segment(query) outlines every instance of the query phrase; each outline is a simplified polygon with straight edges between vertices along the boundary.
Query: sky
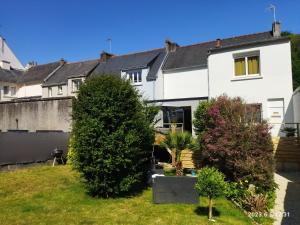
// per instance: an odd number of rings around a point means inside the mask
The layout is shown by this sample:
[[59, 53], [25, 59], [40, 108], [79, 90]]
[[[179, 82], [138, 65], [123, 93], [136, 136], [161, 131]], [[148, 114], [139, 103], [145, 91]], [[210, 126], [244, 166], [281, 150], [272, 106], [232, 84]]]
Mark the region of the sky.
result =
[[135, 0], [97, 0], [29, 0], [23, 1], [9, 0], [0, 0], [1, 9], [0, 18], [0, 35], [4, 37], [11, 48], [24, 65], [30, 61], [35, 61], [41, 64], [56, 61], [63, 58], [70, 62], [92, 59], [97, 59], [102, 51], [109, 51], [108, 37], [112, 39], [112, 52], [117, 55], [163, 47], [166, 37], [180, 45], [185, 45], [234, 36], [259, 32], [270, 30], [273, 19], [273, 13], [266, 8], [271, 4], [276, 5], [276, 16], [282, 25], [282, 30], [300, 33], [300, 0], [256, 0], [246, 1], [242, 0], [236, 1], [222, 0]]

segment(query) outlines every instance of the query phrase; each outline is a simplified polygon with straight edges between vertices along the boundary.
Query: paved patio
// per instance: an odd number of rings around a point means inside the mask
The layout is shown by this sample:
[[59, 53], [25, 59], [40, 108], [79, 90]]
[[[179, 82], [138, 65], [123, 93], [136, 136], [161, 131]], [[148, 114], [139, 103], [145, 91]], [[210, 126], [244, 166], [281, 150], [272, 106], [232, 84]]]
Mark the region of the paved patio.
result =
[[274, 209], [272, 210], [272, 214], [276, 220], [273, 225], [295, 225], [300, 224], [300, 172], [281, 172], [275, 174], [275, 182], [280, 186], [277, 190], [277, 197]]

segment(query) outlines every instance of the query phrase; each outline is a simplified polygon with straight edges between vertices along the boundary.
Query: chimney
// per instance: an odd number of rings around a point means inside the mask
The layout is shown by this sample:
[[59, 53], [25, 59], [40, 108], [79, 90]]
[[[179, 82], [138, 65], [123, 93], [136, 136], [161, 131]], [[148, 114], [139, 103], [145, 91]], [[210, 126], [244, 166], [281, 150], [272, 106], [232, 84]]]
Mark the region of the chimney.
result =
[[103, 51], [100, 56], [100, 62], [105, 62], [109, 59], [113, 57], [115, 55], [106, 52], [104, 51]]
[[173, 42], [172, 43], [168, 37], [165, 42], [165, 47], [167, 52], [175, 52], [176, 50], [179, 46], [177, 43]]
[[66, 62], [62, 57], [59, 62], [61, 64], [59, 65], [64, 65]]
[[27, 63], [25, 67], [26, 70], [31, 68], [37, 65], [37, 62], [33, 61], [31, 61]]
[[217, 38], [219, 39], [216, 39], [216, 45], [215, 46], [216, 48], [220, 48], [221, 46], [221, 39]]
[[273, 37], [280, 37], [281, 35], [281, 25], [279, 21], [276, 21], [272, 23], [272, 31]]
[[1, 60], [0, 62], [0, 66], [2, 69], [9, 70], [11, 69], [10, 64], [10, 62], [9, 61]]

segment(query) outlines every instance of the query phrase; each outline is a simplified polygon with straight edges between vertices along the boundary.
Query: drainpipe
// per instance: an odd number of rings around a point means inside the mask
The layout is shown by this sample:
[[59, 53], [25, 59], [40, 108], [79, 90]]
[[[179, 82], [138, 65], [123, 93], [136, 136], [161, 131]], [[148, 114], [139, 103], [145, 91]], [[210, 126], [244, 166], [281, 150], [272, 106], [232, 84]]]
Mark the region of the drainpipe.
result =
[[[211, 55], [208, 55], [207, 62], [207, 75], [208, 89], [208, 99], [209, 101], [211, 96], [210, 95], [210, 83], [209, 68], [209, 56]], [[210, 52], [207, 53], [210, 54]]]

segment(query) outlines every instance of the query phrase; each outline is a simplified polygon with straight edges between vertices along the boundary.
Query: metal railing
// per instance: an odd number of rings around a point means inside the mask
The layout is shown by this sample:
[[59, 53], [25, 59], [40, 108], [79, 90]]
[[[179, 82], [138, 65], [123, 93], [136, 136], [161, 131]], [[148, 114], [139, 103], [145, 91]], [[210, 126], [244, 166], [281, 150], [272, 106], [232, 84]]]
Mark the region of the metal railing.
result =
[[183, 132], [184, 124], [182, 123], [163, 123], [163, 127], [156, 127], [155, 129], [160, 132], [163, 133], [168, 133], [171, 129], [172, 131], [172, 126], [175, 126], [175, 130], [179, 132]]
[[268, 123], [271, 125], [278, 125], [282, 126], [280, 128], [280, 132], [285, 133], [287, 137], [288, 135], [293, 136], [300, 137], [300, 123], [294, 123], [285, 122], [281, 123]]

